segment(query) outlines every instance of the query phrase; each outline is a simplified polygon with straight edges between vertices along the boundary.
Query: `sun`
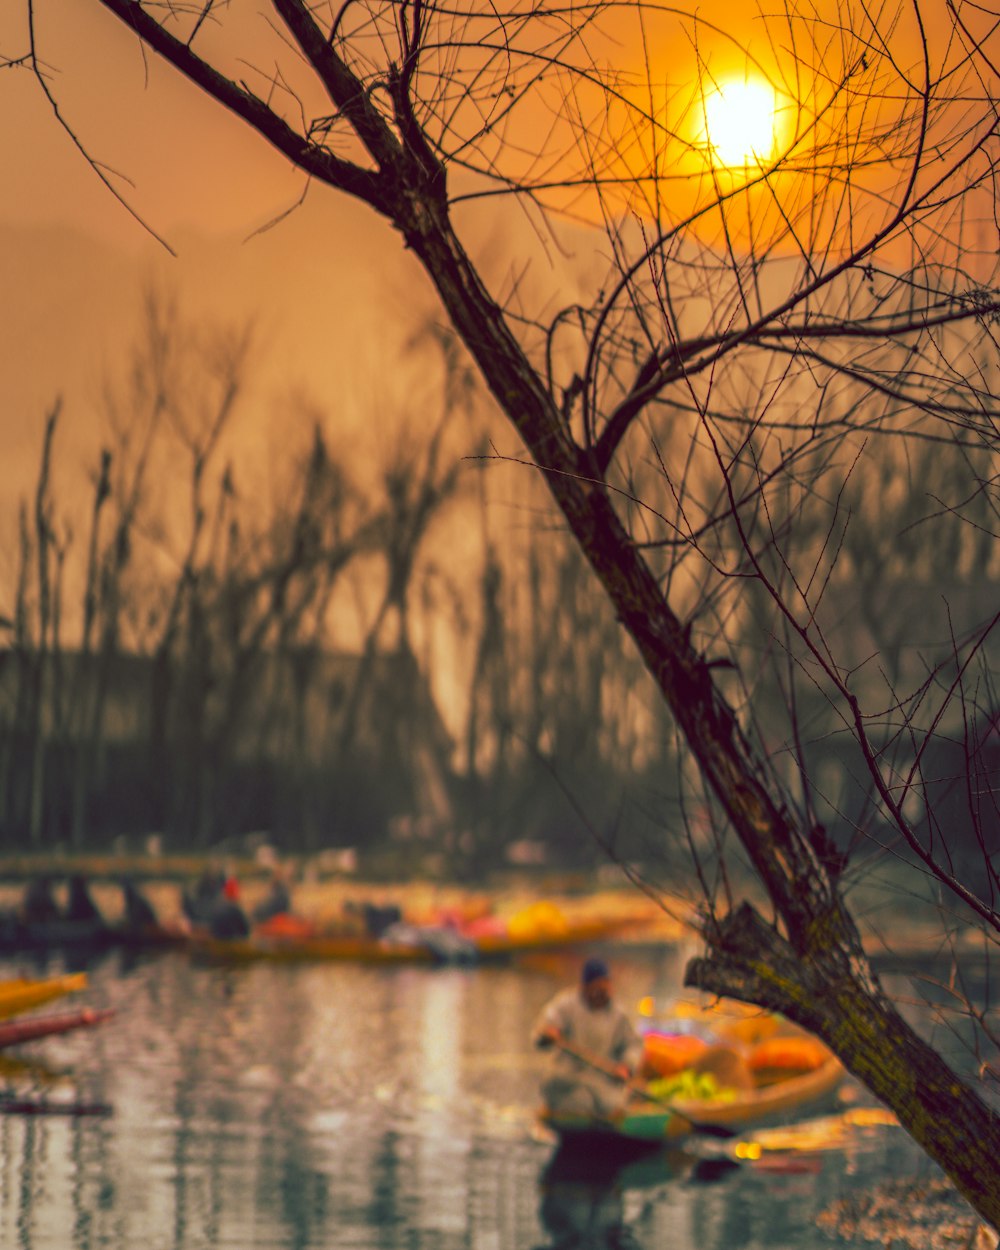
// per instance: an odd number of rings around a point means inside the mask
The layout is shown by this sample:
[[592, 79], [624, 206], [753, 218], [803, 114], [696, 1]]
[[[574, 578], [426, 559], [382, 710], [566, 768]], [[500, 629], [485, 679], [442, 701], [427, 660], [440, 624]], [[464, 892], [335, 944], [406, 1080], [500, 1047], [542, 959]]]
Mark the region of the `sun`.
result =
[[763, 80], [732, 79], [720, 83], [705, 95], [703, 103], [706, 141], [714, 164], [727, 167], [759, 166], [773, 155], [776, 144], [776, 114], [777, 104], [774, 92]]

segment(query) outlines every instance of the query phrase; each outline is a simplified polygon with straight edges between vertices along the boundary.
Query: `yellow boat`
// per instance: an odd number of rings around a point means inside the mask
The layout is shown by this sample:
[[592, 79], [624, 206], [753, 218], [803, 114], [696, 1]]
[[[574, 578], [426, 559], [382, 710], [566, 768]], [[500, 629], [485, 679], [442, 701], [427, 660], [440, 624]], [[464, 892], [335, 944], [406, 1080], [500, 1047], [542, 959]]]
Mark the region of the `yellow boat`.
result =
[[70, 993], [86, 989], [88, 982], [87, 973], [81, 972], [45, 978], [14, 978], [0, 981], [0, 1019], [8, 1019]]
[[478, 958], [488, 960], [529, 953], [555, 951], [612, 939], [635, 927], [636, 921], [631, 918], [597, 918], [567, 918], [557, 927], [547, 928], [540, 926], [536, 929], [515, 927], [506, 932], [476, 934], [471, 940]]
[[746, 1139], [731, 1143], [728, 1152], [735, 1160], [756, 1161], [771, 1153], [810, 1153], [843, 1148], [851, 1142], [859, 1132], [890, 1126], [898, 1126], [899, 1122], [895, 1114], [878, 1105], [850, 1109], [837, 1115], [829, 1115], [775, 1128], [757, 1130]]
[[251, 935], [246, 938], [220, 939], [200, 935], [191, 939], [189, 949], [196, 958], [228, 963], [277, 962], [349, 961], [376, 964], [431, 964], [439, 961], [428, 946], [397, 943], [355, 935], [294, 937], [287, 938]]
[[694, 1133], [725, 1134], [727, 1130], [735, 1135], [763, 1122], [821, 1103], [835, 1092], [844, 1080], [846, 1073], [839, 1061], [831, 1054], [817, 1069], [795, 1074], [732, 1097], [713, 1099], [672, 1098], [668, 1106], [639, 1102], [610, 1118], [586, 1117], [545, 1109], [539, 1114], [541, 1123], [565, 1142], [578, 1142], [595, 1145], [602, 1140], [660, 1146], [675, 1142]]

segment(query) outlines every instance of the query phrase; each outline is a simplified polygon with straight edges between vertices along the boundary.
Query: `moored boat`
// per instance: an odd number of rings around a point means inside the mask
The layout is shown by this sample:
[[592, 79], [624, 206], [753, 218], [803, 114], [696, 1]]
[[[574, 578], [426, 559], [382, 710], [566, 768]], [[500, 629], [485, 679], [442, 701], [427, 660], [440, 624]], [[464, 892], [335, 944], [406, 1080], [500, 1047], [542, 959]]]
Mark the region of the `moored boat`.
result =
[[42, 978], [19, 977], [0, 981], [0, 1020], [4, 1020], [43, 1005], [59, 997], [85, 989], [88, 983], [87, 973], [82, 972]]
[[220, 961], [239, 963], [266, 960], [282, 962], [336, 960], [383, 964], [471, 964], [504, 961], [522, 954], [567, 949], [611, 938], [634, 924], [632, 919], [608, 918], [573, 918], [536, 906], [508, 922], [466, 926], [443, 923], [412, 923], [399, 920], [377, 936], [353, 932], [319, 931], [306, 923], [289, 925], [283, 916], [253, 928], [247, 937], [219, 938], [202, 931], [191, 936], [191, 948], [196, 955]]
[[431, 964], [441, 961], [429, 946], [401, 943], [351, 934], [337, 935], [318, 935], [287, 937], [253, 933], [247, 938], [222, 939], [204, 935], [194, 935], [190, 941], [190, 950], [196, 957], [227, 963], [248, 963], [260, 961], [289, 962], [332, 961], [342, 960], [376, 964]]
[[628, 918], [566, 918], [558, 927], [519, 931], [515, 929], [502, 932], [472, 934], [469, 938], [479, 959], [496, 959], [526, 953], [550, 951], [580, 946], [611, 939], [633, 927], [636, 921]]
[[86, 1008], [75, 1011], [0, 1022], [0, 1048], [21, 1044], [51, 1035], [60, 1034], [86, 1027], [93, 1027], [111, 1018], [114, 1014], [114, 1008], [98, 1009]]

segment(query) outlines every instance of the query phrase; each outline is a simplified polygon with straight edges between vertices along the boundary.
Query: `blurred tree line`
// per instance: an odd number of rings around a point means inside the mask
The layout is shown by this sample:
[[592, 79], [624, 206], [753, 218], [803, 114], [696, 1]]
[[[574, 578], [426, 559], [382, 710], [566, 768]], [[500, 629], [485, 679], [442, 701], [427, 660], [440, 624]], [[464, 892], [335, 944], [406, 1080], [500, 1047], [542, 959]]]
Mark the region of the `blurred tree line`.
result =
[[[536, 478], [488, 451], [490, 413], [453, 337], [428, 327], [411, 342], [412, 362], [430, 390], [412, 397], [412, 411], [386, 411], [382, 457], [369, 465], [351, 440], [335, 451], [328, 437], [337, 417], [300, 396], [280, 418], [289, 455], [268, 486], [241, 485], [241, 424], [249, 405], [253, 328], [193, 325], [170, 297], [150, 289], [126, 367], [103, 388], [105, 443], [90, 479], [89, 501], [70, 506], [55, 482], [61, 403], [47, 415], [34, 495], [21, 501], [7, 645], [0, 653], [0, 837], [6, 847], [104, 849], [116, 838], [159, 832], [172, 849], [204, 849], [262, 832], [288, 853], [354, 846], [370, 854], [443, 854], [450, 869], [475, 876], [519, 854], [561, 865], [593, 864], [612, 856], [655, 864], [676, 884], [714, 855], [710, 815], [683, 803], [676, 734], [575, 547], [552, 522]], [[956, 508], [950, 543], [923, 544], [921, 520], [929, 500], [948, 497], [950, 468], [930, 441], [867, 459], [846, 485], [834, 534], [819, 503], [789, 495], [787, 516], [773, 519], [802, 552], [840, 545], [823, 628], [860, 669], [870, 653], [883, 657], [871, 687], [912, 688], [923, 670], [942, 681], [957, 617], [974, 622], [992, 561], [991, 502], [985, 491]], [[857, 853], [874, 832], [875, 801], [854, 743], [821, 693], [810, 703], [799, 683], [793, 736], [771, 746], [772, 765], [816, 778], [811, 819], [828, 827], [844, 856]], [[743, 715], [765, 727], [786, 717], [795, 683], [781, 681], [782, 641], [757, 587], [745, 587], [736, 611], [690, 585], [692, 627]], [[975, 748], [940, 726], [941, 760], [924, 760], [956, 864], [981, 862], [976, 849], [997, 818], [965, 790], [969, 759], [987, 780], [997, 766], [996, 725], [971, 710]], [[882, 523], [880, 512], [892, 491], [911, 503], [902, 529]], [[461, 554], [436, 528], [458, 516], [469, 543]], [[513, 518], [494, 519], [504, 490], [517, 500]], [[904, 768], [907, 746], [897, 738], [881, 745]], [[684, 832], [665, 850], [662, 829]], [[640, 466], [632, 482], [638, 498], [645, 488]]]
[[[120, 837], [159, 832], [171, 849], [203, 849], [262, 832], [287, 852], [343, 848], [441, 853], [452, 872], [482, 874], [518, 853], [564, 865], [651, 859], [676, 878], [711, 819], [683, 805], [675, 734], [576, 550], [554, 526], [545, 544], [533, 540], [547, 516], [536, 478], [486, 452], [490, 417], [464, 356], [449, 335], [426, 328], [410, 346], [431, 393], [413, 397], [414, 410], [380, 412], [390, 435], [369, 465], [349, 438], [335, 451], [328, 434], [337, 417], [298, 396], [293, 420], [310, 435], [277, 466], [270, 489], [240, 485], [240, 424], [249, 402], [253, 328], [192, 325], [172, 298], [150, 289], [127, 366], [104, 387], [105, 444], [90, 479], [89, 503], [70, 506], [56, 484], [61, 404], [47, 416], [34, 495], [21, 501], [7, 645], [0, 653], [0, 838], [7, 849], [104, 849]], [[928, 499], [949, 497], [951, 464], [928, 441], [905, 450], [892, 443], [849, 482], [841, 511], [843, 534], [825, 532], [821, 508], [790, 504], [799, 549], [840, 543], [835, 601], [855, 609], [828, 627], [861, 666], [867, 652], [884, 658], [876, 681], [890, 690], [914, 686], [914, 664], [935, 672], [957, 611], [975, 620], [991, 559], [990, 500], [984, 492], [956, 512], [950, 541], [923, 545], [919, 521]], [[743, 713], [764, 725], [781, 721], [796, 682], [780, 680], [785, 646], [751, 584], [731, 610], [691, 586], [691, 622]], [[864, 844], [876, 808], [855, 751], [823, 696], [810, 705], [799, 693], [799, 740], [773, 744], [771, 758], [819, 779], [826, 810], [814, 811], [846, 852]], [[969, 751], [934, 770], [939, 791], [966, 775]], [[995, 725], [987, 723], [979, 759], [987, 777], [996, 766]], [[520, 524], [491, 520], [503, 490], [515, 497]], [[457, 515], [469, 542], [461, 553], [436, 528]], [[684, 854], [666, 856], [660, 829], [687, 829]], [[913, 617], [925, 620], [926, 651], [914, 650]], [[406, 435], [431, 414], [431, 436]], [[950, 832], [974, 827], [959, 809]]]
[[[488, 420], [468, 363], [452, 337], [428, 327], [410, 344], [414, 363], [430, 387], [407, 412], [386, 412], [382, 457], [369, 465], [350, 442], [335, 451], [327, 434], [338, 418], [299, 395], [279, 417], [288, 458], [265, 483], [241, 477], [241, 423], [250, 404], [254, 328], [193, 325], [173, 298], [150, 288], [126, 363], [102, 388], [104, 440], [85, 500], [58, 484], [60, 400], [47, 415], [34, 493], [19, 502], [15, 564], [7, 587], [6, 644], [0, 651], [0, 843], [8, 849], [104, 849], [116, 839], [159, 833], [171, 849], [204, 849], [262, 831], [289, 853], [344, 847], [445, 852], [453, 868], [473, 874], [501, 863], [511, 842], [559, 863], [593, 863], [611, 849], [633, 856], [660, 821], [673, 746], [665, 715], [641, 691], [640, 667], [568, 540], [534, 544], [531, 497], [542, 498], [526, 474], [516, 484], [528, 524], [496, 541], [484, 465]], [[435, 527], [460, 511], [470, 543], [457, 562]]]

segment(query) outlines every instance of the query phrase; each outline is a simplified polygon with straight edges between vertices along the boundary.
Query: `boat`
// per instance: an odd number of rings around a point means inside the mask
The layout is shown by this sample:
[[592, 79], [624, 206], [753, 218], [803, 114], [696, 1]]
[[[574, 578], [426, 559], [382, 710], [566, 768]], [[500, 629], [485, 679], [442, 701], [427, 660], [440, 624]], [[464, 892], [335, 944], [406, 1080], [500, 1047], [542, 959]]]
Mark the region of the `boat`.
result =
[[[568, 1114], [545, 1108], [539, 1114], [539, 1123], [562, 1142], [595, 1148], [626, 1145], [663, 1147], [698, 1133], [731, 1138], [755, 1126], [780, 1121], [793, 1113], [821, 1105], [837, 1091], [847, 1074], [839, 1060], [815, 1038], [783, 1038], [785, 1066], [776, 1064], [779, 1054], [775, 1039], [770, 1039], [749, 1050], [748, 1064], [756, 1084], [747, 1090], [721, 1090], [718, 1096], [703, 1098], [676, 1096], [651, 1101], [638, 1096], [613, 1117], [603, 1117]], [[800, 1043], [799, 1056], [810, 1055], [808, 1068], [788, 1064], [796, 1043]]]
[[558, 927], [519, 930], [515, 928], [504, 932], [486, 932], [469, 935], [478, 960], [495, 960], [527, 953], [555, 951], [609, 940], [634, 927], [636, 922], [630, 918], [565, 918]]
[[342, 960], [373, 964], [418, 964], [431, 965], [442, 961], [429, 946], [404, 943], [352, 934], [280, 936], [252, 933], [247, 938], [215, 938], [208, 935], [194, 934], [189, 941], [189, 949], [195, 957], [213, 962], [236, 963], [249, 963], [261, 961], [288, 962], [335, 961]]
[[60, 917], [28, 922], [7, 916], [0, 924], [0, 951], [18, 954], [30, 950], [42, 951], [57, 948], [78, 948], [97, 949], [113, 944], [115, 940], [114, 929], [101, 918], [85, 918], [77, 919]]
[[195, 955], [219, 961], [239, 963], [265, 960], [283, 962], [342, 960], [378, 964], [470, 964], [502, 962], [522, 954], [556, 951], [601, 940], [609, 936], [608, 924], [589, 923], [576, 926], [562, 936], [506, 937], [498, 935], [470, 939], [446, 930], [410, 930], [404, 939], [390, 934], [378, 939], [359, 935], [322, 935], [284, 937], [253, 932], [246, 938], [219, 939], [206, 935], [192, 935], [188, 944]]
[[539, 1115], [540, 1122], [561, 1140], [599, 1145], [602, 1140], [661, 1146], [701, 1132], [727, 1130], [739, 1133], [753, 1126], [821, 1102], [837, 1090], [845, 1078], [845, 1069], [832, 1054], [820, 1067], [810, 1072], [800, 1073], [727, 1099], [677, 1099], [668, 1106], [638, 1101], [613, 1118], [603, 1118], [566, 1115], [544, 1108]]
[[63, 947], [98, 949], [114, 942], [114, 932], [91, 897], [87, 881], [81, 874], [75, 873], [69, 876], [65, 906], [59, 904], [52, 893], [53, 881], [49, 875], [32, 876], [28, 881], [20, 905], [0, 911], [0, 950], [21, 953], [27, 950], [44, 950]]
[[342, 960], [376, 964], [474, 964], [506, 961], [519, 955], [562, 950], [610, 939], [636, 925], [634, 918], [606, 917], [565, 917], [553, 907], [535, 904], [509, 921], [465, 926], [446, 923], [394, 923], [378, 936], [347, 932], [320, 932], [306, 922], [288, 925], [285, 917], [276, 917], [264, 925], [256, 925], [246, 937], [216, 938], [205, 932], [194, 932], [189, 940], [192, 951], [198, 956], [216, 961], [239, 963], [266, 960], [282, 962]]
[[0, 1022], [0, 1048], [21, 1044], [52, 1035], [60, 1034], [86, 1027], [93, 1027], [111, 1018], [114, 1014], [114, 1008], [99, 1009], [85, 1008], [70, 1012]]
[[0, 1020], [4, 1020], [35, 1008], [64, 995], [86, 989], [88, 982], [87, 973], [81, 972], [42, 978], [31, 978], [21, 977], [0, 981]]

